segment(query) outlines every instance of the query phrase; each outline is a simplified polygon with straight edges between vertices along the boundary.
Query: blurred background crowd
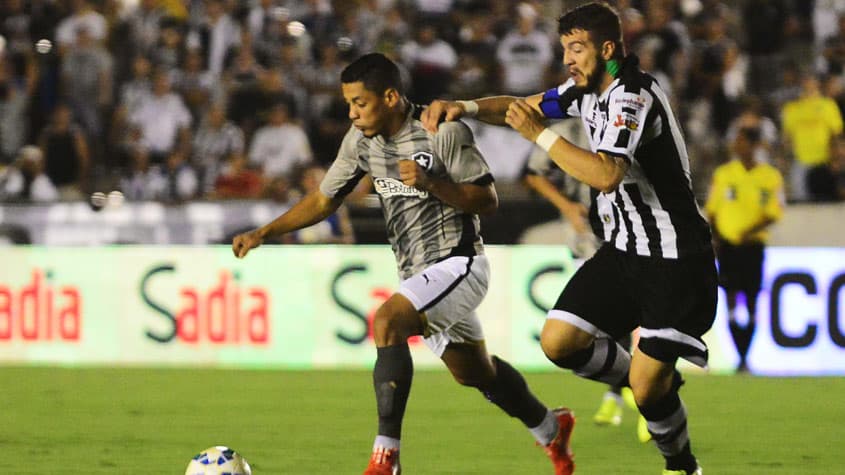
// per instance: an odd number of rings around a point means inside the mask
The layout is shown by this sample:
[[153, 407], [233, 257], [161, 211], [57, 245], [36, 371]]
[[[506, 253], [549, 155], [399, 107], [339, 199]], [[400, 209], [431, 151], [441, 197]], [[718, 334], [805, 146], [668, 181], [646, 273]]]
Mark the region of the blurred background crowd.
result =
[[[121, 190], [127, 199], [178, 203], [191, 200], [270, 198], [285, 202], [306, 189], [332, 160], [349, 123], [338, 79], [343, 66], [359, 54], [378, 50], [400, 63], [412, 101], [424, 104], [438, 97], [470, 98], [491, 94], [527, 95], [560, 84], [566, 79], [556, 28], [556, 17], [578, 1], [438, 0], [2, 0], [0, 18], [0, 200], [10, 202], [84, 200], [94, 191]], [[845, 198], [845, 146], [841, 112], [845, 106], [845, 0], [619, 0], [612, 3], [621, 13], [628, 50], [639, 55], [642, 68], [652, 73], [669, 94], [685, 130], [698, 195], [703, 198], [713, 169], [731, 157], [731, 142], [739, 129], [758, 128], [762, 139], [756, 155], [781, 169], [787, 180], [789, 201], [835, 201]], [[498, 159], [525, 161], [528, 156], [507, 156]]]

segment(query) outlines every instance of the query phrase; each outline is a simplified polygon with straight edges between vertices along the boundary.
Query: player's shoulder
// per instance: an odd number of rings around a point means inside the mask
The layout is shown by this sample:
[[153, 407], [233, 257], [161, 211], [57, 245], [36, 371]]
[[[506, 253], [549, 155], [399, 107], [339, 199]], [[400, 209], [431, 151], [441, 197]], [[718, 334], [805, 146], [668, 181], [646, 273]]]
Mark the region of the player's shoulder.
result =
[[473, 133], [467, 124], [459, 120], [454, 121], [445, 121], [439, 124], [437, 132], [434, 134], [435, 140], [439, 140], [459, 143], [463, 144], [470, 143], [474, 141]]

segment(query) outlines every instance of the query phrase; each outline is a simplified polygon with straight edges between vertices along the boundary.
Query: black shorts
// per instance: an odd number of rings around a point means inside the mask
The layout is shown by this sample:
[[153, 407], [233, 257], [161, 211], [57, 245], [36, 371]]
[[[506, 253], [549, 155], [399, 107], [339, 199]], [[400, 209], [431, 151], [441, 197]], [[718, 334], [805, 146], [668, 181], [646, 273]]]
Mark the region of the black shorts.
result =
[[738, 245], [733, 245], [721, 241], [717, 253], [719, 265], [719, 285], [727, 291], [739, 291], [756, 294], [761, 288], [764, 253], [764, 245], [760, 243], [754, 243]]
[[672, 363], [681, 356], [702, 367], [707, 363], [707, 348], [701, 337], [712, 325], [715, 318], [717, 299], [717, 276], [714, 256], [711, 251], [677, 259], [667, 259], [638, 256], [621, 251], [605, 243], [595, 255], [584, 263], [568, 282], [548, 317], [565, 321], [597, 336], [608, 335], [616, 340], [640, 326], [639, 350], [656, 359]]

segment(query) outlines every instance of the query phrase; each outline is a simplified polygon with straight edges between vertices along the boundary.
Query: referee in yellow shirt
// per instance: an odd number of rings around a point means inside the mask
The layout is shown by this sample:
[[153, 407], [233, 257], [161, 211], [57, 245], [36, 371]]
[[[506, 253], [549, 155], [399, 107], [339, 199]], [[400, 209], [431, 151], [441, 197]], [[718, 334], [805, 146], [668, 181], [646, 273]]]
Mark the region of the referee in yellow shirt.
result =
[[[729, 328], [739, 355], [738, 372], [748, 372], [746, 358], [754, 332], [757, 296], [761, 286], [765, 243], [768, 238], [767, 228], [783, 216], [783, 177], [777, 169], [768, 164], [755, 162], [754, 151], [760, 144], [760, 133], [758, 129], [748, 128], [740, 130], [732, 146], [734, 159], [720, 166], [715, 170], [706, 206], [706, 210], [713, 229], [719, 267], [719, 281], [726, 293], [729, 316]], [[738, 321], [736, 313], [737, 299], [739, 293], [744, 295], [749, 319], [744, 326]]]

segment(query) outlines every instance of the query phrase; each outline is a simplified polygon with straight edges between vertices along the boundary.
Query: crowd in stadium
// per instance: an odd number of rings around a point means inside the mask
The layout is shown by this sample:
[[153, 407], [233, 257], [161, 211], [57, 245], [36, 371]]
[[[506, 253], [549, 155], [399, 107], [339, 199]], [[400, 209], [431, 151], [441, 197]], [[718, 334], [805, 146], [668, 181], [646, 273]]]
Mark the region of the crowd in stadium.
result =
[[[400, 62], [411, 99], [424, 105], [436, 97], [471, 98], [491, 94], [527, 95], [565, 81], [556, 26], [557, 15], [578, 1], [418, 0], [6, 0], [0, 12], [0, 200], [20, 202], [86, 199], [92, 191], [120, 189], [129, 200], [154, 200], [176, 203], [188, 200], [274, 197], [284, 200], [310, 165], [329, 165], [349, 124], [338, 77], [344, 65], [364, 52], [379, 51]], [[845, 200], [845, 147], [841, 112], [845, 106], [845, 2], [838, 0], [795, 1], [785, 0], [619, 0], [612, 3], [621, 14], [626, 44], [669, 93], [684, 126], [698, 194], [706, 190], [712, 170], [730, 157], [730, 144], [739, 129], [756, 128], [763, 139], [757, 157], [778, 167], [787, 179], [790, 202]]]

